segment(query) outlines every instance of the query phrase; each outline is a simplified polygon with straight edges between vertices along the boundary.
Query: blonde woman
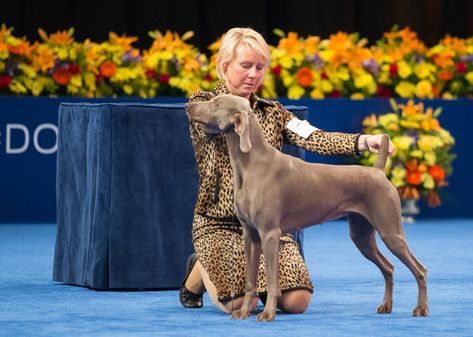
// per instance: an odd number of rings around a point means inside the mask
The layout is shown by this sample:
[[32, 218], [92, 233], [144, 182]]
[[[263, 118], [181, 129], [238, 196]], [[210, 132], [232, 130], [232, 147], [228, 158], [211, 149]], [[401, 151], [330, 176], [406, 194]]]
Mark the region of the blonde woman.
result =
[[[201, 124], [190, 122], [190, 133], [196, 157], [199, 180], [198, 196], [194, 211], [192, 235], [195, 253], [189, 257], [186, 268], [186, 275], [180, 290], [180, 301], [183, 306], [189, 308], [200, 308], [203, 304], [202, 295], [206, 290], [217, 307], [227, 313], [240, 308], [243, 300], [245, 281], [245, 262], [242, 229], [234, 213], [233, 202], [233, 175], [224, 135], [215, 130], [210, 130]], [[259, 98], [255, 92], [261, 84], [270, 64], [270, 50], [263, 37], [251, 28], [232, 28], [225, 34], [218, 55], [217, 72], [221, 82], [210, 92], [202, 91], [196, 92], [190, 97], [190, 102], [207, 101], [220, 94], [232, 94], [248, 99], [269, 143], [280, 150], [284, 141], [314, 152], [325, 155], [355, 155], [362, 151], [376, 151], [380, 144], [380, 136], [326, 132], [313, 127], [303, 130], [297, 127], [296, 118], [278, 102]], [[307, 308], [311, 299], [313, 287], [307, 268], [300, 253], [298, 245], [290, 234], [282, 235], [279, 248], [281, 297], [278, 302], [278, 308], [289, 313], [303, 313]], [[261, 299], [265, 301], [266, 281], [263, 256], [261, 256], [258, 284], [258, 293]], [[257, 297], [253, 304], [253, 309], [257, 304]]]

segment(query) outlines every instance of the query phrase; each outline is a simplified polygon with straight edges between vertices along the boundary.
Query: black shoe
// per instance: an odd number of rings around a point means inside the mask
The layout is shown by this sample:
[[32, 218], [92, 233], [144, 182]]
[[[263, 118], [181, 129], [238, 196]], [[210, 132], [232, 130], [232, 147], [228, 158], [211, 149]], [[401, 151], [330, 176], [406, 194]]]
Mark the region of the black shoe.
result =
[[180, 304], [185, 308], [202, 308], [203, 304], [203, 294], [196, 294], [192, 292], [185, 288], [185, 283], [194, 266], [197, 261], [197, 257], [195, 252], [188, 257], [186, 265], [186, 274], [182, 283], [179, 294]]

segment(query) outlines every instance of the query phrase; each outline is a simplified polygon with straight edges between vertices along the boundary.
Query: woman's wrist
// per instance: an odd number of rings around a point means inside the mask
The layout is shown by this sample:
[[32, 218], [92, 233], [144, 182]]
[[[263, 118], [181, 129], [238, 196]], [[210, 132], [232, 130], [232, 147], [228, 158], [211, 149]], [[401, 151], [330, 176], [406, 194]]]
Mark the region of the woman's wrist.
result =
[[370, 151], [370, 149], [368, 143], [368, 135], [361, 135], [358, 139], [358, 148], [359, 152], [363, 152]]

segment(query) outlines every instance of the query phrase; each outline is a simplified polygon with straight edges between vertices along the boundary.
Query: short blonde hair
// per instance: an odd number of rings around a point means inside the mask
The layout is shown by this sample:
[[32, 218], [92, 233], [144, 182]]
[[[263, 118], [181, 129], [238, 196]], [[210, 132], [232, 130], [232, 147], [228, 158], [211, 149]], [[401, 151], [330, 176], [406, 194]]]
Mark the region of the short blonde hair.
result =
[[261, 34], [250, 28], [232, 28], [226, 32], [217, 55], [217, 75], [219, 79], [226, 80], [226, 76], [224, 70], [224, 65], [235, 57], [235, 50], [238, 45], [242, 43], [253, 49], [256, 53], [264, 58], [266, 67], [269, 68], [271, 60], [270, 50], [268, 45]]

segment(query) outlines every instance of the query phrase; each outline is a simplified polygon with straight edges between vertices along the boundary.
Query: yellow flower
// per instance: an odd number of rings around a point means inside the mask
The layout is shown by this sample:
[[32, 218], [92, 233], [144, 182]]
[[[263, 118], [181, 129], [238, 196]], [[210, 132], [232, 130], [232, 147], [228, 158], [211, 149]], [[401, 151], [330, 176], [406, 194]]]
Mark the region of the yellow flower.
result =
[[437, 161], [437, 157], [434, 151], [429, 151], [424, 153], [424, 160], [426, 164], [426, 165], [431, 166], [435, 165]]
[[419, 81], [416, 87], [416, 96], [420, 98], [433, 98], [432, 85], [430, 81], [426, 80], [421, 80], [423, 81]]
[[325, 96], [323, 92], [320, 89], [316, 88], [311, 91], [310, 96], [313, 99], [323, 99]]
[[414, 69], [414, 71], [417, 77], [421, 78], [419, 79], [424, 79], [428, 77], [435, 71], [435, 67], [431, 64], [424, 62], [417, 64]]
[[133, 92], [133, 87], [127, 84], [123, 86], [123, 91], [126, 93], [124, 94], [131, 95]]
[[281, 64], [281, 66], [288, 69], [292, 68], [292, 67], [294, 63], [292, 58], [288, 56], [286, 56], [279, 59], [279, 64]]
[[357, 72], [355, 75], [354, 81], [355, 87], [360, 89], [365, 87], [369, 85], [373, 82], [373, 77], [369, 74], [365, 72]]
[[442, 146], [443, 144], [442, 140], [438, 137], [430, 135], [420, 135], [417, 144], [418, 142], [419, 149], [426, 152], [431, 151], [438, 147]]
[[442, 95], [442, 99], [448, 100], [456, 98], [449, 92], [444, 92]]
[[411, 75], [412, 74], [412, 70], [410, 66], [405, 62], [403, 61], [404, 62], [399, 62], [398, 67], [399, 65], [399, 69], [398, 71], [401, 78], [405, 79]]
[[453, 137], [451, 136], [450, 132], [444, 129], [442, 129], [439, 131], [439, 135], [441, 140], [444, 144], [449, 145], [449, 146], [454, 145], [455, 141]]
[[288, 90], [288, 98], [291, 99], [297, 99], [301, 98], [304, 94], [305, 92], [303, 88], [297, 85], [292, 85]]
[[331, 82], [327, 80], [322, 80], [321, 82], [320, 89], [325, 93], [333, 92], [334, 88]]
[[412, 120], [401, 120], [399, 124], [401, 125], [401, 127], [409, 129], [409, 128], [414, 129], [420, 129], [420, 123], [418, 121]]
[[413, 97], [416, 90], [416, 86], [413, 84], [409, 82], [405, 81], [402, 81], [396, 86], [395, 91], [403, 98], [411, 98]]
[[424, 174], [423, 187], [430, 190], [434, 188], [435, 186], [435, 182], [433, 178], [433, 177], [428, 174]]
[[406, 184], [405, 180], [406, 172], [403, 168], [399, 167], [394, 167], [391, 173], [392, 176], [391, 181], [396, 188], [399, 187], [403, 186]]
[[351, 95], [350, 98], [354, 100], [361, 100], [365, 98], [365, 96], [361, 93], [355, 93]]
[[396, 126], [399, 122], [399, 118], [397, 114], [393, 113], [389, 113], [387, 114], [386, 114], [379, 116], [378, 121], [381, 126], [387, 129], [391, 129], [392, 126], [391, 125], [395, 124]]
[[465, 76], [465, 77], [470, 84], [473, 84], [473, 72], [472, 71], [468, 72]]
[[82, 87], [83, 83], [82, 81], [82, 77], [79, 75], [75, 75], [71, 77], [71, 79], [70, 84], [77, 87]]
[[408, 150], [410, 146], [414, 143], [414, 139], [413, 138], [408, 136], [402, 135], [403, 136], [399, 136], [392, 138], [392, 141], [395, 146], [397, 150], [403, 151]]

